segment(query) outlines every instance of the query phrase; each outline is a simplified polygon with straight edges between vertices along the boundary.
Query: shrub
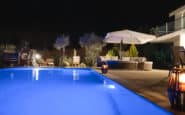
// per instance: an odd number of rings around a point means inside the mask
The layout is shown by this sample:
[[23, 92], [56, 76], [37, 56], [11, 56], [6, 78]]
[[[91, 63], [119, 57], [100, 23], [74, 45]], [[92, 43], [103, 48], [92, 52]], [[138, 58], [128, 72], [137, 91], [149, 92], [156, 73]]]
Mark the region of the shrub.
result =
[[129, 52], [129, 56], [132, 57], [138, 57], [138, 51], [135, 45], [133, 43], [130, 47]]
[[72, 65], [72, 61], [73, 61], [71, 57], [67, 57], [65, 56], [63, 60], [63, 66], [67, 66], [68, 67]]
[[106, 55], [106, 56], [110, 56], [109, 57], [115, 56], [115, 51], [112, 49], [108, 51]]

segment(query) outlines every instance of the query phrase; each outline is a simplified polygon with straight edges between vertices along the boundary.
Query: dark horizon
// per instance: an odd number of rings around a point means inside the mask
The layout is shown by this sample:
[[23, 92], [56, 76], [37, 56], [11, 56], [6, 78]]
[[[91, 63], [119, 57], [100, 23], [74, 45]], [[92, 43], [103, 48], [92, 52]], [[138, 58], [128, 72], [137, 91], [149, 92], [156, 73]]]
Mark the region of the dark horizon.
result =
[[138, 1], [134, 1], [130, 0], [126, 1], [122, 1], [116, 0], [112, 2], [110, 1], [94, 1], [96, 0], [82, 1], [83, 0], [77, 1], [64, 0], [58, 1], [49, 1], [33, 0], [31, 1], [21, 1], [12, 3], [8, 3], [4, 5], [1, 9], [0, 29], [8, 31], [28, 31], [55, 32], [70, 33], [68, 34], [78, 33], [79, 34], [91, 32], [99, 33], [99, 34], [122, 29], [131, 29], [136, 30], [139, 28], [146, 27], [151, 28], [151, 27], [165, 23], [168, 19], [168, 13], [177, 8], [185, 4], [185, 1], [183, 2], [179, 0], [177, 1], [170, 1], [166, 0], [162, 1], [161, 0], [155, 1], [142, 0]]
[[[149, 28], [164, 24], [168, 19], [168, 15], [170, 12], [183, 5], [185, 5], [185, 1], [179, 0], [172, 1], [164, 0], [163, 1], [159, 0], [152, 1], [146, 0], [135, 1], [133, 0], [121, 1], [117, 0], [113, 1], [97, 1], [93, 0], [85, 1], [80, 0], [76, 1], [69, 0], [53, 1], [32, 0], [28, 1], [24, 1], [13, 1], [1, 4], [0, 19], [0, 37], [1, 41], [12, 38], [8, 41], [24, 39], [31, 39], [34, 41], [39, 41], [44, 40], [49, 41], [53, 41], [57, 35], [62, 34], [66, 34], [71, 36], [71, 41], [75, 44], [80, 36], [85, 33], [89, 33], [93, 32], [104, 37], [107, 32], [115, 31], [125, 29], [129, 29], [142, 32], [149, 32]], [[20, 37], [17, 33], [21, 34], [30, 33], [26, 36]]]

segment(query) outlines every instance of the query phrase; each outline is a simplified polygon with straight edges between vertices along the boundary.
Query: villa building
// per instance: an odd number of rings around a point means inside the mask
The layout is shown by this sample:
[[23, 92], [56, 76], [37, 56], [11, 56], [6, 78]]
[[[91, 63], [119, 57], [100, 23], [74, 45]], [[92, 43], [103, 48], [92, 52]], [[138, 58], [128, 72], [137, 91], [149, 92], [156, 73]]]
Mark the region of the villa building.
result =
[[159, 36], [158, 35], [157, 39], [153, 40], [152, 43], [171, 43], [175, 46], [184, 46], [185, 48], [185, 5], [169, 13], [169, 18], [171, 18], [174, 20], [170, 22], [168, 22], [165, 24], [159, 27], [158, 26], [157, 32], [158, 30]]
[[175, 10], [170, 13], [169, 12], [169, 17], [174, 17], [175, 19], [175, 30], [184, 29], [185, 25], [185, 5]]

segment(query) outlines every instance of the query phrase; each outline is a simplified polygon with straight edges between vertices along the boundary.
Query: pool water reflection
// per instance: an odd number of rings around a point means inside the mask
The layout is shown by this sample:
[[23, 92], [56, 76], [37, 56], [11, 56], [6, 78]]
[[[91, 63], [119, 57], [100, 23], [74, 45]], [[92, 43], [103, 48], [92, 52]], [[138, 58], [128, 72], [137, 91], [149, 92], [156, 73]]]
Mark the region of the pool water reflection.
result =
[[137, 95], [131, 91], [100, 74], [91, 69], [57, 68], [8, 68], [6, 69], [0, 69], [0, 115], [135, 115], [133, 114], [142, 115], [170, 115], [171, 113], [148, 101], [142, 97]]

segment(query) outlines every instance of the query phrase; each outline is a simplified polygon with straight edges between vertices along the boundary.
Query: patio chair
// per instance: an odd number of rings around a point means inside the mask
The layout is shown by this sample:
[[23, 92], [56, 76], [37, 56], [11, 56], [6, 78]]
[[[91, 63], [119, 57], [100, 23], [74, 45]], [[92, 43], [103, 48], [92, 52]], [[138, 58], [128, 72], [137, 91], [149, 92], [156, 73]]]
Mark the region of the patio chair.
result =
[[41, 67], [46, 67], [47, 66], [47, 62], [43, 59], [42, 58], [37, 60], [36, 59], [36, 63]]
[[50, 58], [47, 58], [46, 61], [47, 65], [50, 66], [54, 66], [54, 59]]

